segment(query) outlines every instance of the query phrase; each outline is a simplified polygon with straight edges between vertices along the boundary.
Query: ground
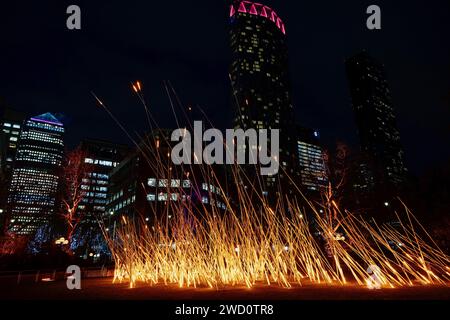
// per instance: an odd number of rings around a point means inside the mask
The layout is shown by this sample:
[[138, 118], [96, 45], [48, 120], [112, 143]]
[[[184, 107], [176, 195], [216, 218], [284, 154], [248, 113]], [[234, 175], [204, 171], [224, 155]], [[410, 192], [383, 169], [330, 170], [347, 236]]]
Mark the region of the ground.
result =
[[100, 278], [82, 279], [82, 290], [68, 290], [64, 280], [52, 281], [47, 282], [43, 281], [35, 282], [29, 280], [17, 284], [17, 277], [0, 277], [0, 300], [18, 299], [35, 300], [49, 299], [66, 300], [74, 299], [89, 300], [208, 300], [450, 300], [450, 286], [420, 286], [391, 289], [370, 290], [356, 285], [338, 286], [321, 285], [305, 283], [301, 286], [295, 286], [288, 289], [275, 286], [258, 285], [251, 289], [240, 287], [230, 287], [219, 290], [204, 288], [181, 289], [174, 285], [165, 286], [161, 285], [151, 286], [140, 284], [135, 288], [130, 289], [127, 283], [112, 283], [112, 278]]

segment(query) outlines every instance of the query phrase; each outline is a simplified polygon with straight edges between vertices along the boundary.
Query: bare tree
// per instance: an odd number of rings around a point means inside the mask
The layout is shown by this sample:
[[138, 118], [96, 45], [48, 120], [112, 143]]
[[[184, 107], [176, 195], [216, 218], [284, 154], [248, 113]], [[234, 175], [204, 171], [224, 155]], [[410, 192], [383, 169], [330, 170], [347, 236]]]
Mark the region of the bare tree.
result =
[[[78, 147], [78, 148], [67, 153], [62, 171], [62, 193], [61, 197], [62, 205], [62, 212], [61, 214], [64, 219], [67, 226], [67, 239], [71, 244], [72, 237], [77, 227], [84, 218], [84, 214], [78, 209], [80, 203], [86, 195], [88, 190], [82, 189], [83, 180], [88, 179], [88, 175], [91, 170], [92, 165], [86, 162], [87, 152]], [[85, 182], [84, 185], [88, 185]]]
[[332, 208], [333, 215], [335, 219], [337, 212], [333, 207], [341, 203], [345, 190], [346, 183], [348, 183], [349, 163], [349, 147], [345, 144], [341, 142], [338, 142], [335, 152], [332, 154], [325, 152], [324, 156], [324, 160], [327, 170], [329, 181], [328, 187], [322, 192], [327, 204]]

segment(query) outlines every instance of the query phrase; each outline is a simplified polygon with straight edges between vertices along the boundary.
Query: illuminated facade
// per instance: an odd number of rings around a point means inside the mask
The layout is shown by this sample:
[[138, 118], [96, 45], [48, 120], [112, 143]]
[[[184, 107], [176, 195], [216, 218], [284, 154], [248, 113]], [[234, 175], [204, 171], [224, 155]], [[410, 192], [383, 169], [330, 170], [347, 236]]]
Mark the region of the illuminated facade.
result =
[[[119, 164], [111, 173], [107, 204], [107, 212], [110, 216], [111, 226], [122, 216], [130, 217], [151, 224], [155, 217], [159, 218], [164, 217], [171, 218], [175, 210], [180, 210], [180, 207], [188, 207], [195, 211], [208, 208], [207, 212], [211, 214], [215, 212], [225, 212], [227, 208], [225, 197], [226, 190], [221, 190], [213, 181], [205, 181], [202, 170], [206, 167], [194, 166], [173, 165], [170, 155], [173, 144], [170, 140], [171, 130], [159, 129], [154, 131], [143, 139], [138, 148]], [[215, 175], [224, 179], [224, 171], [217, 170]]]
[[389, 86], [385, 76], [384, 66], [371, 57], [364, 51], [347, 60], [346, 66], [353, 106], [360, 142], [361, 151], [365, 160], [361, 166], [363, 179], [359, 186], [374, 188], [377, 193], [384, 194], [395, 193], [403, 184], [406, 174], [403, 151], [400, 142], [400, 136], [396, 122], [396, 118]]
[[82, 141], [81, 148], [86, 154], [85, 163], [89, 165], [89, 171], [86, 178], [83, 178], [81, 188], [87, 193], [78, 207], [79, 212], [85, 217], [84, 222], [88, 224], [90, 227], [97, 226], [97, 219], [102, 219], [106, 214], [106, 206], [110, 173], [125, 157], [129, 150], [128, 146], [120, 145], [105, 141], [87, 139]]
[[0, 120], [0, 189], [0, 234], [4, 229], [6, 217], [6, 208], [8, 191], [8, 187], [11, 180], [11, 176], [19, 138], [25, 118], [25, 114], [2, 106], [2, 112]]
[[327, 172], [322, 148], [319, 143], [319, 135], [318, 131], [302, 127], [298, 127], [298, 138], [297, 142], [300, 177], [301, 185], [305, 191], [314, 192], [320, 192], [327, 186], [328, 182]]
[[291, 98], [288, 64], [288, 52], [286, 40], [286, 29], [284, 23], [274, 10], [264, 5], [247, 1], [234, 1], [230, 9], [230, 41], [232, 56], [230, 70], [230, 75], [232, 86], [232, 103], [234, 107], [234, 127], [245, 129], [280, 129], [280, 169], [278, 175], [264, 178], [265, 187], [270, 196], [274, 197], [274, 193], [287, 174], [293, 177], [297, 172], [296, 147], [294, 113]]
[[51, 113], [47, 113], [29, 119], [25, 123], [19, 139], [8, 198], [8, 229], [12, 232], [20, 234], [33, 234], [41, 225], [50, 221], [55, 216], [57, 192], [59, 183], [58, 171], [62, 163], [64, 151], [64, 144], [63, 140], [64, 130], [63, 124]]
[[1, 129], [0, 135], [1, 151], [1, 159], [0, 157], [2, 171], [8, 176], [9, 176], [12, 170], [17, 148], [19, 137], [25, 118], [25, 114], [11, 109], [5, 108], [3, 112], [2, 118], [0, 123]]

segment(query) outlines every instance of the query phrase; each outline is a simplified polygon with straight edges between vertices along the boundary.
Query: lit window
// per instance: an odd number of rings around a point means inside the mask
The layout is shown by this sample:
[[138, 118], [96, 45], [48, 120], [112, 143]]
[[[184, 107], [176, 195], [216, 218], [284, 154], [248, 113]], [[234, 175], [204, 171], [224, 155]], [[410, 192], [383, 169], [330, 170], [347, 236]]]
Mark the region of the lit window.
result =
[[168, 197], [167, 193], [162, 193], [158, 194], [158, 201], [167, 201]]
[[155, 187], [156, 185], [156, 178], [149, 178], [147, 182], [148, 186]]
[[160, 181], [159, 179], [158, 186], [161, 187], [167, 187], [168, 183], [168, 180], [166, 179], [161, 179]]
[[171, 182], [171, 187], [175, 188], [179, 188], [180, 186], [180, 180], [178, 179], [172, 179]]
[[183, 188], [189, 188], [191, 187], [191, 183], [190, 180], [183, 180]]
[[113, 165], [112, 161], [99, 160], [98, 163], [100, 165], [105, 166], [112, 167]]

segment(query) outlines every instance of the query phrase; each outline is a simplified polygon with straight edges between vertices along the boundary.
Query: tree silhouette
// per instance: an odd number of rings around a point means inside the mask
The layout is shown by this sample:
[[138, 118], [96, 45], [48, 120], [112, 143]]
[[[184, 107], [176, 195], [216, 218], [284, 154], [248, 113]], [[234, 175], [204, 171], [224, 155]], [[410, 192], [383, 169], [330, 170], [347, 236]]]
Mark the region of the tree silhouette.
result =
[[78, 148], [66, 154], [64, 165], [62, 169], [61, 180], [62, 178], [62, 193], [61, 198], [62, 206], [62, 210], [61, 214], [65, 221], [67, 228], [67, 232], [66, 236], [70, 243], [77, 227], [84, 218], [84, 214], [78, 210], [79, 204], [88, 192], [82, 188], [83, 182], [84, 179], [88, 179], [88, 174], [90, 171], [92, 166], [84, 160], [87, 158], [87, 152], [78, 147]]

